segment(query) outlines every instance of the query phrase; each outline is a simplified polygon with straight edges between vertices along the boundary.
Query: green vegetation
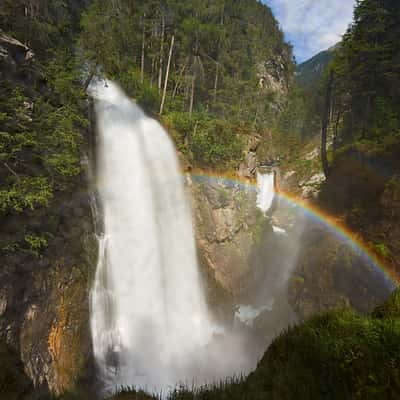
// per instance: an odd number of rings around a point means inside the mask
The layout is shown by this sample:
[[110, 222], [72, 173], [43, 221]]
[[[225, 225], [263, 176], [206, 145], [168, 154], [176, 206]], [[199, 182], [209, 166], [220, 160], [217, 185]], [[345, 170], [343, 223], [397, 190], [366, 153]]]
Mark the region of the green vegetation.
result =
[[[207, 3], [196, 1], [189, 3], [173, 1], [121, 1], [105, 2], [94, 0], [83, 14], [80, 45], [93, 71], [98, 67], [107, 76], [114, 79], [150, 113], [159, 113], [165, 86], [165, 98], [162, 121], [166, 124], [176, 141], [178, 148], [198, 167], [210, 167], [220, 169], [235, 169], [240, 161], [245, 142], [243, 126], [248, 126], [247, 130], [261, 131], [267, 126], [271, 126], [279, 114], [277, 104], [286, 90], [293, 72], [293, 65], [290, 46], [284, 42], [282, 33], [269, 8], [254, 0], [237, 2], [230, 0], [214, 0]], [[260, 82], [267, 76], [276, 82], [280, 90], [274, 89], [266, 83], [260, 86]], [[170, 65], [168, 61], [170, 49], [172, 53]]]
[[396, 136], [399, 140], [400, 124], [400, 118], [399, 114], [400, 106], [400, 79], [398, 54], [400, 49], [400, 44], [398, 40], [400, 19], [400, 4], [392, 0], [379, 1], [375, 0], [358, 1], [354, 14], [354, 21], [347, 32], [331, 66], [333, 73], [333, 101], [332, 112], [333, 118], [340, 120], [336, 139], [339, 145], [368, 140], [379, 144], [389, 136]]
[[296, 67], [296, 81], [301, 88], [305, 89], [314, 90], [317, 83], [322, 79], [324, 72], [332, 60], [334, 53], [335, 47], [326, 50], [321, 52], [317, 54], [310, 59], [304, 62]]
[[[366, 0], [357, 2], [354, 14], [354, 21], [344, 36], [343, 41], [335, 52], [334, 58], [327, 71], [323, 84], [324, 100], [325, 105], [321, 114], [324, 128], [332, 138], [333, 166], [336, 157], [340, 158], [343, 154], [358, 153], [358, 159], [377, 157], [386, 158], [388, 152], [398, 153], [400, 146], [400, 92], [399, 88], [400, 78], [398, 54], [400, 50], [400, 44], [398, 40], [400, 21], [400, 3], [390, 0]], [[330, 172], [327, 161], [324, 170], [328, 176]], [[323, 136], [323, 149], [326, 145], [327, 139]]]
[[[371, 181], [367, 165], [380, 157], [398, 164], [400, 143], [400, 73], [399, 69], [400, 3], [396, 0], [358, 0], [354, 20], [322, 81], [305, 88], [291, 82], [294, 67], [290, 48], [269, 8], [255, 0], [178, 1], [174, 0], [50, 1], [3, 0], [0, 5], [0, 26], [9, 34], [31, 47], [35, 54], [35, 65], [24, 65], [19, 79], [1, 75], [0, 88], [0, 218], [35, 216], [44, 219], [55, 200], [75, 189], [81, 171], [80, 160], [84, 134], [88, 126], [84, 76], [100, 72], [115, 80], [152, 115], [157, 114], [171, 133], [180, 152], [196, 167], [232, 170], [239, 165], [248, 136], [257, 132], [264, 140], [257, 151], [267, 157], [273, 145], [293, 162], [293, 167], [300, 176], [314, 170], [319, 158], [297, 161], [298, 150], [303, 140], [320, 132], [322, 115], [327, 115], [328, 138], [334, 139], [327, 159], [334, 170], [343, 158], [351, 161], [343, 176], [359, 175], [361, 184], [349, 183], [360, 199], [368, 199], [369, 191], [377, 198], [385, 186]], [[398, 291], [369, 317], [363, 317], [347, 309], [328, 312], [290, 329], [274, 341], [254, 372], [248, 377], [194, 390], [179, 388], [170, 395], [170, 400], [179, 399], [394, 399], [400, 397], [400, 295]], [[45, 395], [28, 393], [32, 386], [13, 351], [0, 342], [0, 394], [8, 399], [50, 399]], [[24, 252], [40, 257], [53, 237], [17, 219], [19, 231], [1, 238], [0, 253]], [[112, 399], [150, 399], [154, 397], [132, 390], [124, 390]], [[93, 399], [84, 388], [66, 395], [62, 399]], [[375, 244], [376, 251], [385, 258], [391, 257], [391, 247], [381, 242]], [[255, 241], [263, 235], [263, 225], [257, 222], [252, 229]], [[338, 203], [337, 188], [344, 182], [339, 178], [333, 198]], [[297, 277], [296, 284], [301, 285], [303, 277]], [[226, 195], [222, 190], [219, 194], [222, 201]]]
[[[354, 20], [340, 44], [319, 54], [298, 67], [297, 84], [289, 94], [286, 108], [280, 119], [279, 129], [303, 138], [311, 137], [320, 133], [324, 112], [328, 112], [328, 137], [334, 142], [330, 150], [335, 154], [342, 149], [354, 145], [363, 152], [381, 152], [394, 146], [399, 147], [400, 139], [400, 88], [399, 55], [400, 45], [398, 39], [400, 32], [400, 3], [393, 0], [357, 0], [354, 14]], [[330, 98], [326, 100], [327, 86], [331, 91]]]
[[45, 236], [41, 236], [33, 234], [26, 234], [24, 238], [25, 241], [28, 246], [30, 252], [36, 256], [37, 257], [39, 257], [44, 248], [48, 247], [48, 240], [47, 235]]
[[[255, 370], [246, 379], [238, 377], [217, 384], [195, 389], [180, 386], [168, 396], [168, 400], [198, 400], [239, 399], [258, 400], [269, 399], [273, 400], [344, 399], [398, 399], [400, 392], [400, 290], [396, 290], [382, 306], [377, 307], [371, 316], [361, 316], [350, 309], [339, 309], [323, 313], [299, 325], [290, 328], [273, 341]], [[7, 388], [11, 398], [51, 400], [51, 397], [42, 395], [23, 397], [11, 397], [16, 393], [24, 393], [29, 386], [29, 382], [22, 372], [15, 356], [3, 346], [0, 350], [0, 385]], [[158, 398], [133, 389], [124, 389], [109, 400], [149, 400]], [[92, 400], [97, 397], [79, 389], [77, 392], [64, 395], [58, 400]]]
[[[0, 70], [2, 77], [0, 84], [0, 218], [18, 214], [32, 217], [51, 207], [55, 198], [74, 187], [81, 171], [80, 160], [82, 150], [83, 136], [87, 127], [85, 96], [82, 88], [80, 66], [73, 46], [73, 37], [78, 33], [79, 9], [63, 1], [40, 1], [36, 2], [10, 1], [6, 0], [0, 4], [0, 26], [10, 35], [30, 46], [35, 55], [33, 62], [23, 64], [17, 67], [18, 76]], [[25, 223], [20, 223], [20, 232], [13, 232], [13, 237], [4, 234], [1, 241], [1, 252], [27, 250], [37, 255], [47, 247], [48, 235], [42, 232], [33, 236], [26, 229]]]

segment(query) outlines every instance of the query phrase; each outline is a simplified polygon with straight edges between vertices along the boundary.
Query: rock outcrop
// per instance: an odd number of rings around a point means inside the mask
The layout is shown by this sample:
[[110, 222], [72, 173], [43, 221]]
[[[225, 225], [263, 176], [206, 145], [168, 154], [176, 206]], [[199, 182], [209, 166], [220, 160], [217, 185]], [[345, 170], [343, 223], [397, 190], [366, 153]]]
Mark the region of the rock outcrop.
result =
[[246, 285], [246, 278], [249, 274], [250, 265], [249, 258], [254, 242], [258, 224], [262, 224], [264, 218], [256, 206], [256, 192], [251, 186], [244, 190], [239, 184], [221, 179], [199, 181], [192, 180], [191, 187], [196, 238], [201, 258], [206, 268], [210, 270], [219, 284], [229, 293], [234, 296], [238, 296]]
[[14, 235], [13, 229], [22, 225], [28, 228], [39, 225], [51, 233], [52, 237], [49, 241], [49, 246], [43, 254], [39, 256], [25, 251], [16, 251], [10, 254], [1, 254], [0, 282], [2, 289], [0, 295], [0, 336], [19, 353], [26, 373], [36, 386], [46, 386], [55, 394], [73, 388], [78, 379], [84, 379], [91, 361], [91, 342], [89, 324], [89, 291], [93, 276], [96, 259], [97, 244], [94, 237], [88, 197], [84, 194], [84, 185], [68, 198], [57, 199], [51, 209], [30, 216], [22, 215], [11, 215], [5, 218], [1, 231], [1, 235]]
[[305, 230], [302, 236], [302, 244], [297, 265], [290, 280], [288, 294], [290, 303], [297, 314], [302, 319], [306, 319], [322, 311], [336, 308], [349, 306], [364, 314], [371, 312], [375, 307], [385, 301], [390, 294], [390, 290], [377, 267], [373, 268], [366, 256], [358, 252], [348, 243], [340, 239], [320, 226], [310, 224]]
[[0, 76], [11, 76], [15, 77], [19, 75], [23, 75], [26, 71], [26, 67], [32, 63], [34, 59], [34, 52], [25, 45], [19, 41], [5, 33], [0, 29]]

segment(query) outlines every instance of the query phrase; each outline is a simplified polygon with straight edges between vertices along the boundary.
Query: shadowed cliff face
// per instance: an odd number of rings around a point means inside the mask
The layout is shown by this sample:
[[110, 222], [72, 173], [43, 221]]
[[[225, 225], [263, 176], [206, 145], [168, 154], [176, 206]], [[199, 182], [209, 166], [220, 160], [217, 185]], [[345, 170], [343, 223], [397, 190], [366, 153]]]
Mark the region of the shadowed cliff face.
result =
[[[0, 273], [1, 292], [0, 299], [0, 336], [19, 353], [26, 373], [32, 380], [35, 386], [48, 386], [51, 391], [57, 393], [73, 388], [78, 378], [85, 378], [90, 363], [91, 343], [89, 325], [89, 291], [95, 264], [97, 244], [94, 238], [87, 196], [80, 196], [78, 192], [69, 199], [56, 199], [52, 208], [38, 215], [22, 215], [13, 217], [15, 224], [29, 226], [40, 223], [49, 228], [46, 221], [52, 220], [54, 224], [51, 231], [53, 237], [49, 242], [49, 247], [40, 257], [17, 250], [13, 254], [0, 256], [2, 267]], [[12, 226], [7, 222], [2, 228], [2, 235], [10, 234]], [[13, 218], [9, 215], [6, 222]]]
[[[91, 343], [89, 325], [89, 290], [93, 277], [97, 248], [91, 214], [87, 178], [83, 172], [79, 175], [70, 179], [68, 189], [63, 191], [56, 191], [48, 207], [42, 207], [21, 212], [7, 211], [1, 215], [0, 234], [0, 338], [16, 351], [22, 362], [23, 369], [34, 385], [48, 387], [53, 393], [60, 393], [73, 388], [78, 379], [84, 379], [90, 371], [91, 355]], [[32, 51], [14, 39], [0, 32], [0, 76], [9, 81], [11, 85], [18, 84], [28, 88], [34, 87], [37, 82], [42, 80], [35, 69], [35, 62]], [[39, 234], [46, 232], [46, 248], [37, 247], [33, 241], [30, 247], [16, 245], [26, 242], [27, 234], [33, 232]], [[35, 106], [36, 96], [31, 94], [27, 108], [27, 121], [29, 121], [29, 112]], [[2, 175], [11, 172], [1, 169]], [[34, 172], [35, 163], [32, 159], [32, 166]], [[88, 146], [83, 143], [82, 151]]]
[[195, 225], [195, 233], [201, 258], [221, 287], [231, 295], [238, 296], [245, 288], [250, 269], [249, 258], [257, 234], [256, 229], [258, 225], [263, 223], [264, 218], [256, 206], [256, 194], [254, 190], [244, 191], [238, 186], [232, 185], [217, 180], [201, 182], [193, 181], [191, 187]]

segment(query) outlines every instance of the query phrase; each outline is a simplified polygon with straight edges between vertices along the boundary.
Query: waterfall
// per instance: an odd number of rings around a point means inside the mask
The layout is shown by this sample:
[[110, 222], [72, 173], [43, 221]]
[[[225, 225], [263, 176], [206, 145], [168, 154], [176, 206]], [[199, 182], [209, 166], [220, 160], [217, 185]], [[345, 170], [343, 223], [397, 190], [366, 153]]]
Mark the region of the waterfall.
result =
[[271, 208], [273, 200], [275, 195], [274, 182], [274, 172], [266, 174], [257, 173], [257, 206], [265, 213]]
[[[213, 341], [219, 328], [214, 326], [208, 312], [199, 276], [190, 210], [185, 197], [183, 179], [179, 171], [176, 153], [171, 140], [159, 123], [145, 115], [141, 109], [125, 95], [117, 85], [109, 81], [95, 80], [89, 90], [95, 101], [99, 142], [98, 167], [98, 189], [101, 201], [104, 221], [104, 231], [100, 241], [99, 257], [95, 279], [91, 294], [91, 324], [94, 355], [102, 378], [108, 389], [126, 385], [161, 391], [182, 382], [192, 384], [196, 378], [199, 384], [211, 379], [218, 379], [233, 373], [242, 373], [250, 368], [248, 363], [241, 362], [242, 343], [237, 343], [234, 361], [220, 347], [216, 350]], [[234, 339], [225, 340], [226, 346], [231, 346]]]

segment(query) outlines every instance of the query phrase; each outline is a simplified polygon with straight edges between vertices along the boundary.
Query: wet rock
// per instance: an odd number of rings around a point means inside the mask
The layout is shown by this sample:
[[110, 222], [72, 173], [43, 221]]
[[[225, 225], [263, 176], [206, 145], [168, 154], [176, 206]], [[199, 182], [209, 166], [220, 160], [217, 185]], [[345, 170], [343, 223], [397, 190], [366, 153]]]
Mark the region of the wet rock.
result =
[[339, 307], [350, 306], [363, 313], [371, 312], [376, 306], [384, 301], [390, 293], [390, 289], [379, 270], [373, 268], [364, 257], [348, 244], [322, 229], [309, 225], [303, 235], [301, 250], [294, 273], [289, 282], [288, 292], [289, 296], [289, 302], [301, 319], [305, 319], [319, 312]]
[[255, 238], [253, 230], [258, 221], [265, 219], [256, 207], [256, 192], [241, 190], [235, 185], [211, 182], [198, 182], [194, 181], [191, 188], [193, 203], [195, 233], [201, 260], [204, 268], [209, 271], [220, 286], [230, 295], [238, 295], [246, 285], [245, 278], [248, 274], [250, 266], [249, 257], [253, 247]]
[[0, 317], [4, 314], [7, 308], [7, 294], [6, 290], [2, 289], [1, 291], [0, 289]]

